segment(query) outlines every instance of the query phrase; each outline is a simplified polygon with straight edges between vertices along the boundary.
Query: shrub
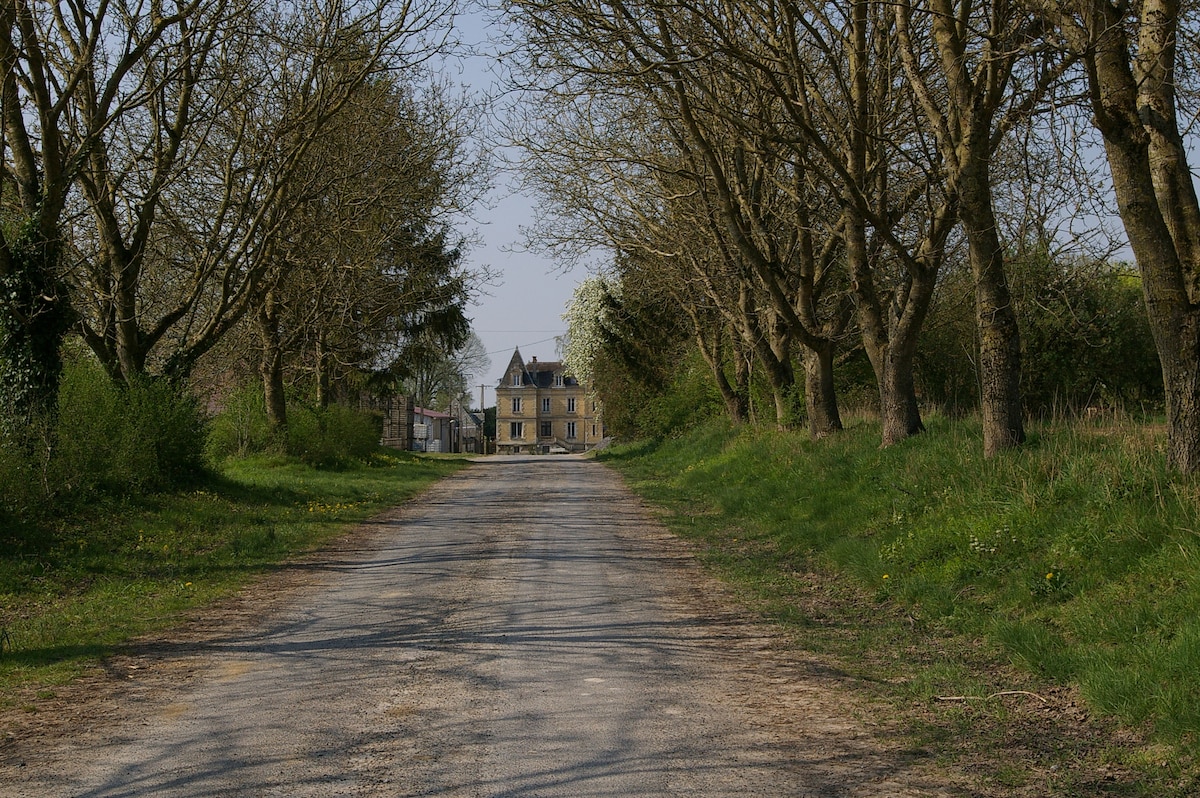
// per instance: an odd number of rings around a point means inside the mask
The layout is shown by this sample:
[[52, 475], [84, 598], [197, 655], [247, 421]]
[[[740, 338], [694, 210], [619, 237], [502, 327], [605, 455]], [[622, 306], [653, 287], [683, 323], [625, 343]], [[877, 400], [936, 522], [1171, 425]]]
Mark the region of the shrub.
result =
[[[1130, 266], [1099, 261], [1057, 259], [1043, 249], [1036, 248], [1010, 258], [1009, 270], [1022, 344], [1021, 394], [1027, 413], [1042, 418], [1060, 411], [1078, 411], [1087, 407], [1158, 408], [1163, 400], [1161, 373], [1144, 306], [1139, 275]], [[964, 270], [950, 270], [942, 280], [923, 333], [916, 363], [921, 394], [925, 399], [955, 415], [978, 406], [977, 344], [970, 274]]]
[[190, 483], [202, 472], [204, 464], [203, 452], [206, 435], [205, 424], [198, 401], [181, 386], [166, 380], [144, 378], [136, 380], [122, 391], [126, 403], [125, 414], [129, 440], [126, 450], [139, 453], [134, 460], [146, 470], [131, 475], [142, 486], [157, 489], [173, 487]]
[[17, 440], [0, 447], [0, 518], [9, 523], [39, 518], [65, 502], [84, 502], [103, 494], [118, 495], [167, 489], [188, 483], [201, 472], [204, 426], [197, 402], [174, 383], [149, 378], [139, 379], [128, 385], [117, 385], [93, 359], [82, 355], [67, 358], [59, 389], [57, 416], [51, 421], [30, 423]]
[[1140, 278], [1133, 266], [1095, 262], [1060, 263], [1034, 254], [1017, 266], [1013, 289], [1021, 324], [1023, 369], [1022, 394], [1028, 413], [1044, 417], [1059, 409], [1077, 411], [1090, 406], [1118, 407], [1161, 406], [1163, 398], [1161, 370], [1145, 310]]
[[288, 436], [288, 452], [311, 465], [321, 468], [334, 468], [343, 467], [354, 461], [368, 460], [377, 448], [381, 432], [378, 418], [337, 405], [322, 408], [299, 405], [289, 409]]
[[139, 378], [124, 386], [116, 384], [95, 362], [81, 358], [67, 364], [60, 389], [59, 414], [55, 427], [55, 448], [48, 468], [56, 493], [85, 495], [95, 491], [118, 494], [133, 491], [160, 490], [186, 483], [202, 471], [204, 428], [197, 402], [177, 385], [163, 379]]
[[661, 437], [692, 426], [722, 410], [722, 402], [709, 370], [698, 351], [693, 349], [680, 355], [670, 381], [662, 386], [652, 384], [630, 369], [616, 369], [604, 375], [597, 387], [604, 404], [605, 426], [615, 435], [633, 437]]
[[208, 461], [218, 463], [230, 457], [242, 457], [281, 448], [271, 431], [267, 421], [264, 396], [260, 385], [253, 383], [239, 389], [228, 396], [222, 411], [210, 421], [204, 451]]
[[288, 404], [286, 433], [273, 432], [267, 420], [266, 409], [261, 386], [251, 383], [228, 396], [223, 411], [211, 420], [204, 450], [210, 462], [218, 463], [229, 458], [243, 458], [254, 454], [267, 453], [288, 454], [318, 468], [341, 468], [353, 462], [369, 460], [378, 447], [381, 431], [380, 417], [336, 405], [322, 408], [295, 401]]
[[45, 440], [44, 433], [29, 437], [26, 442], [6, 441], [0, 435], [0, 527], [7, 528], [23, 517], [28, 517], [33, 508], [40, 504], [44, 496], [43, 483], [35, 466], [34, 450], [24, 448], [21, 443], [32, 443], [38, 440]]

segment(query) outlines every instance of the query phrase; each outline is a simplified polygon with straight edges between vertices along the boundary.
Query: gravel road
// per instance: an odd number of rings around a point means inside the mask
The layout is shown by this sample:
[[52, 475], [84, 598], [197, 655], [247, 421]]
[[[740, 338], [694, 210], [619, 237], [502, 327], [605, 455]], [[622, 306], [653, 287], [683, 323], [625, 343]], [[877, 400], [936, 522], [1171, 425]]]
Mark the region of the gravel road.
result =
[[432, 488], [417, 501], [369, 524], [345, 542], [258, 588], [260, 600], [246, 600], [177, 640], [169, 636], [143, 656], [109, 663], [118, 678], [75, 709], [74, 732], [53, 734], [0, 763], [0, 794], [7, 796], [756, 796], [916, 796], [957, 794], [886, 743], [832, 671], [789, 652], [771, 634], [740, 616], [679, 543], [660, 528], [607, 468], [586, 459], [562, 457], [489, 457]]

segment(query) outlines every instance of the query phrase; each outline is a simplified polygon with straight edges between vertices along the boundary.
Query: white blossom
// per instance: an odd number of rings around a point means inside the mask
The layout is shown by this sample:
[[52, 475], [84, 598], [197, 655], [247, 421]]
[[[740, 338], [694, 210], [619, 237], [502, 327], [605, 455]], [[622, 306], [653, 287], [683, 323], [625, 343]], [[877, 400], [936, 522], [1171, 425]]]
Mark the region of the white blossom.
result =
[[602, 277], [594, 276], [586, 279], [578, 285], [562, 317], [567, 324], [567, 332], [561, 344], [563, 361], [567, 371], [586, 385], [592, 382], [594, 362], [605, 340], [605, 330], [612, 330], [611, 307], [605, 297], [619, 298], [619, 285], [606, 280]]

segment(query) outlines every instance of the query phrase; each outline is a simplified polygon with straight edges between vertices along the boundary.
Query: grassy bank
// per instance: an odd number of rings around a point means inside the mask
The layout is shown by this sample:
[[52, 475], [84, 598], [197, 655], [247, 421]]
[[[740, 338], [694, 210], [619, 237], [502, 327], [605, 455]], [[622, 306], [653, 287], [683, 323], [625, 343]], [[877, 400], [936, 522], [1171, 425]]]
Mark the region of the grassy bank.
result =
[[62, 518], [0, 530], [0, 702], [20, 686], [52, 685], [67, 679], [134, 636], [167, 626], [182, 613], [232, 591], [263, 570], [327, 541], [350, 525], [408, 499], [430, 483], [462, 467], [462, 461], [422, 458], [402, 452], [375, 455], [369, 463], [333, 471], [319, 470], [291, 459], [261, 457], [231, 461], [199, 488], [122, 499], [103, 498]]
[[711, 425], [667, 441], [616, 448], [605, 455], [647, 499], [668, 509], [668, 523], [701, 546], [702, 556], [767, 616], [786, 626], [799, 645], [833, 658], [899, 714], [897, 721], [926, 753], [962, 762], [989, 761], [985, 779], [999, 794], [1092, 795], [1192, 795], [1198, 788], [1200, 724], [1200, 481], [1170, 476], [1162, 465], [1160, 432], [1109, 421], [1036, 428], [1027, 447], [985, 461], [978, 424], [934, 419], [928, 434], [880, 451], [875, 426], [867, 423], [818, 444], [799, 434]]

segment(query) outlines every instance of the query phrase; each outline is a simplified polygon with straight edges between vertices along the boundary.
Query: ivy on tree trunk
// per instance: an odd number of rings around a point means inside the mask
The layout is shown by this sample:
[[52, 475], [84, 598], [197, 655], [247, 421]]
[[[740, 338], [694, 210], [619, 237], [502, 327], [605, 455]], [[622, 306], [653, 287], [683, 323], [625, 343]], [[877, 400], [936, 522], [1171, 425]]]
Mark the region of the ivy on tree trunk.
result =
[[0, 276], [0, 414], [5, 434], [20, 437], [34, 418], [52, 416], [56, 410], [57, 391], [62, 368], [61, 344], [74, 319], [64, 284], [57, 277], [58, 244], [39, 234], [31, 222], [9, 242], [7, 267]]

